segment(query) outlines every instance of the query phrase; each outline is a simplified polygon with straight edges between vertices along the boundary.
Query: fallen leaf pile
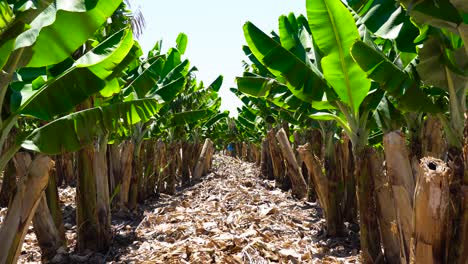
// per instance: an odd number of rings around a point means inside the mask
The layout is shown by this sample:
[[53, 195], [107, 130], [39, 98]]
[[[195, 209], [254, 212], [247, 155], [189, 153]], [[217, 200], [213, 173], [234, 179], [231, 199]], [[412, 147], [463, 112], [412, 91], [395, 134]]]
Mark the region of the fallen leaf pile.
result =
[[[254, 165], [227, 156], [215, 156], [212, 173], [206, 176], [201, 183], [179, 191], [174, 196], [162, 195], [159, 199], [147, 202], [139, 208], [139, 212], [131, 214], [115, 213], [113, 217], [114, 242], [110, 251], [103, 255], [89, 254], [85, 256], [78, 256], [71, 254], [66, 260], [70, 262], [97, 262], [106, 260], [111, 263], [276, 263], [358, 263], [358, 234], [346, 228], [347, 236], [343, 238], [326, 238], [321, 210], [317, 204], [298, 200], [292, 197], [290, 192], [285, 192], [275, 187], [274, 181], [269, 181], [258, 178], [258, 170]], [[39, 250], [33, 232], [29, 232], [21, 258], [23, 262], [40, 260]], [[69, 213], [70, 205], [65, 202], [65, 220], [69, 245], [74, 244], [76, 225], [72, 219], [74, 212]], [[61, 194], [62, 200], [73, 202], [69, 187], [65, 193]]]

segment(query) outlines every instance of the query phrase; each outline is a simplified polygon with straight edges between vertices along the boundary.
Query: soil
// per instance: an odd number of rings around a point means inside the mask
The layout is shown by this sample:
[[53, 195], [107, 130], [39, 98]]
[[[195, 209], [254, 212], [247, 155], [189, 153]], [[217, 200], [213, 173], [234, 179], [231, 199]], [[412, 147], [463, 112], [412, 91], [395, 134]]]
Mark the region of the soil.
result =
[[[241, 161], [232, 157], [216, 155], [213, 162], [213, 169], [200, 183], [177, 191], [176, 195], [172, 196], [162, 194], [158, 199], [148, 200], [134, 212], [116, 211], [112, 213], [113, 243], [108, 252], [98, 253], [76, 254], [73, 250], [76, 242], [75, 201], [75, 192], [73, 187], [60, 188], [60, 198], [62, 203], [69, 250], [57, 255], [51, 262], [58, 263], [292, 263], [359, 263], [359, 237], [356, 224], [346, 224], [346, 236], [341, 238], [327, 238], [322, 211], [317, 203], [294, 199], [289, 192], [285, 192], [275, 187], [275, 182], [258, 178], [258, 168], [253, 164]], [[19, 263], [41, 263], [41, 254], [31, 225], [25, 240]], [[0, 208], [0, 224], [6, 213], [6, 208]]]

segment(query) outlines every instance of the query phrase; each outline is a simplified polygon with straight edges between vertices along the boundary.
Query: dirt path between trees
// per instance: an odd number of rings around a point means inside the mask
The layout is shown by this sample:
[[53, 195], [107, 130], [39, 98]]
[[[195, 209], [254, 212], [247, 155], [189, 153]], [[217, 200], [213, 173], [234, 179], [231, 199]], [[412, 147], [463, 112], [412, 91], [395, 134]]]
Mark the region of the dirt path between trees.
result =
[[[174, 196], [162, 195], [158, 200], [148, 201], [138, 209], [137, 213], [114, 213], [112, 222], [114, 233], [113, 247], [105, 254], [89, 254], [85, 255], [65, 254], [56, 262], [70, 263], [255, 263], [359, 263], [358, 254], [359, 239], [354, 226], [347, 226], [347, 236], [343, 238], [326, 238], [324, 230], [324, 222], [321, 210], [316, 203], [301, 201], [292, 198], [290, 193], [276, 188], [274, 182], [257, 178], [257, 169], [254, 165], [227, 156], [215, 156], [213, 163], [213, 172], [206, 176], [200, 184], [178, 191]], [[74, 247], [76, 230], [74, 206], [74, 191], [71, 187], [60, 190], [62, 203], [64, 201], [64, 212], [69, 248]], [[27, 234], [20, 262], [27, 263], [40, 261], [40, 252], [32, 227]]]

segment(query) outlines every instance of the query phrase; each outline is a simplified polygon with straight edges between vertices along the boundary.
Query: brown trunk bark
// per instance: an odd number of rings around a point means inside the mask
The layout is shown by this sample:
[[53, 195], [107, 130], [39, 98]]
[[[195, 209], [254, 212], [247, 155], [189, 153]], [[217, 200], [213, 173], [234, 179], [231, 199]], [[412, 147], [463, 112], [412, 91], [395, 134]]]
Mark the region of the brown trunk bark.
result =
[[274, 180], [275, 178], [273, 171], [273, 166], [271, 156], [270, 157], [269, 143], [267, 139], [263, 139], [262, 143], [261, 154], [260, 173], [260, 177], [266, 179], [270, 180]]
[[64, 246], [66, 239], [65, 230], [63, 220], [63, 216], [60, 204], [59, 195], [56, 180], [54, 173], [53, 172], [49, 178], [49, 182], [47, 187], [45, 191], [47, 205], [47, 209], [51, 216], [56, 227], [59, 236]]
[[109, 179], [109, 189], [110, 193], [114, 194], [114, 193], [118, 187], [122, 180], [121, 171], [122, 171], [121, 166], [121, 153], [122, 145], [121, 145], [114, 143], [115, 144], [108, 145], [108, 153], [107, 157], [108, 161]]
[[267, 134], [267, 138], [269, 146], [270, 156], [272, 162], [273, 174], [277, 184], [282, 188], [285, 189], [283, 185], [284, 185], [286, 175], [285, 168], [284, 160], [283, 159], [280, 148], [278, 145], [277, 141], [275, 139], [275, 132], [272, 128]]
[[[407, 263], [406, 257], [400, 258], [400, 251], [404, 253], [406, 251], [400, 249], [400, 235], [397, 220], [395, 207], [393, 205], [395, 204], [391, 185], [388, 176], [384, 170], [377, 170], [380, 172], [375, 174], [375, 189], [377, 212], [385, 258], [388, 264], [392, 264]], [[376, 160], [375, 164], [378, 166], [383, 163], [383, 158], [377, 154]]]
[[142, 142], [140, 142], [135, 144], [131, 168], [132, 168], [132, 171], [130, 179], [129, 195], [127, 209], [132, 210], [136, 208], [138, 199], [138, 194], [139, 184], [142, 178], [143, 170], [142, 165], [143, 167], [141, 155], [142, 149]]
[[345, 220], [352, 223], [357, 223], [357, 208], [356, 187], [356, 183], [354, 175], [354, 160], [352, 152], [352, 145], [350, 141], [348, 136], [343, 135], [342, 140], [343, 142], [339, 144], [339, 151], [337, 151], [337, 159], [341, 166], [341, 170], [344, 187], [344, 194], [342, 206], [342, 214]]
[[307, 144], [298, 147], [298, 151], [307, 167], [309, 175], [309, 181], [315, 188], [315, 193], [317, 194], [318, 200], [321, 206], [324, 210], [327, 216], [328, 194], [328, 181], [322, 170], [323, 166], [319, 158], [313, 153], [313, 149], [311, 144], [307, 143]]
[[403, 134], [399, 131], [385, 133], [383, 143], [385, 152], [387, 175], [389, 179], [393, 196], [397, 225], [400, 237], [401, 256], [407, 263], [409, 260], [411, 239], [413, 227], [412, 218], [413, 220], [413, 199], [415, 186], [412, 169], [409, 159], [408, 160], [409, 155], [406, 148], [406, 141]]
[[168, 162], [168, 168], [167, 173], [165, 193], [171, 195], [175, 194], [176, 190], [176, 186], [177, 166], [178, 161], [177, 152], [178, 148], [177, 143], [173, 143], [168, 146], [167, 150]]
[[[95, 142], [94, 144], [84, 147], [78, 154], [78, 167], [79, 171], [76, 192], [77, 213], [76, 214], [78, 230], [77, 241], [77, 252], [83, 252], [87, 250], [98, 251], [107, 251], [110, 245], [112, 235], [110, 221], [110, 211], [107, 161], [106, 157], [107, 149], [107, 142]], [[106, 141], [105, 139], [99, 139]]]
[[248, 161], [248, 144], [246, 142], [242, 142], [242, 152], [241, 159], [245, 161]]
[[207, 137], [204, 144], [201, 152], [196, 165], [193, 176], [194, 181], [198, 181], [205, 173], [207, 173], [211, 166], [212, 158], [214, 151], [213, 142], [209, 139]]
[[307, 196], [307, 185], [302, 174], [302, 170], [298, 165], [294, 153], [292, 149], [285, 131], [281, 128], [276, 135], [278, 141], [285, 159], [286, 164], [292, 185], [292, 194], [301, 199]]
[[7, 207], [11, 199], [12, 198], [16, 188], [16, 175], [17, 175], [14, 163], [13, 159], [8, 162], [3, 174], [3, 181], [1, 185], [0, 198], [0, 207]]
[[343, 235], [344, 227], [341, 212], [340, 201], [341, 201], [336, 180], [338, 176], [339, 167], [336, 163], [335, 157], [327, 157], [325, 161], [327, 168], [325, 167], [326, 175], [323, 174], [324, 169], [323, 168], [322, 163], [317, 156], [313, 154], [311, 145], [307, 143], [307, 144], [299, 147], [298, 150], [299, 154], [303, 160], [307, 167], [310, 185], [315, 186], [315, 193], [316, 193], [320, 204], [324, 211], [327, 225], [327, 232], [329, 236], [339, 236]]
[[414, 250], [411, 255], [411, 263], [423, 263], [427, 264], [436, 263], [451, 263], [444, 260], [445, 248], [445, 244], [450, 242], [445, 240], [448, 224], [447, 220], [447, 215], [450, 205], [449, 177], [451, 172], [447, 165], [442, 161], [434, 158], [424, 158], [421, 160], [419, 178], [416, 187], [414, 205], [414, 231], [413, 244]]
[[[442, 124], [439, 118], [429, 115], [425, 121], [423, 131], [422, 142], [422, 157], [433, 157], [440, 159], [444, 159], [446, 155], [447, 151], [447, 143], [444, 137], [443, 128]], [[421, 157], [417, 157], [418, 159], [423, 158]], [[418, 161], [418, 168], [419, 166], [419, 160]]]
[[380, 242], [380, 238], [378, 222], [376, 212], [376, 207], [374, 181], [375, 175], [380, 172], [375, 169], [381, 167], [382, 169], [382, 164], [374, 164], [379, 162], [375, 156], [375, 151], [371, 148], [367, 147], [355, 153], [355, 177], [357, 181], [357, 195], [360, 218], [360, 230], [361, 252], [362, 260], [364, 264], [375, 263], [382, 257]]
[[191, 185], [190, 184], [191, 169], [190, 162], [191, 156], [193, 149], [193, 144], [187, 142], [183, 142], [182, 147], [182, 169], [181, 173], [182, 179], [182, 185], [185, 186]]
[[0, 246], [0, 263], [16, 263], [21, 250], [23, 241], [28, 229], [28, 227], [33, 217], [39, 202], [40, 198], [43, 194], [48, 182], [49, 173], [55, 163], [48, 157], [43, 155], [38, 155], [31, 164], [26, 175], [23, 175], [20, 179], [17, 190], [12, 200], [4, 222], [0, 229], [0, 241], [2, 241], [2, 246]]
[[51, 213], [47, 204], [47, 200], [45, 196], [46, 195], [42, 195], [33, 218], [33, 223], [34, 231], [36, 235], [40, 249], [41, 247], [42, 254], [42, 260], [45, 261], [51, 260], [56, 254], [58, 249], [66, 246], [64, 236], [63, 238], [58, 229]]
[[468, 241], [464, 240], [468, 235], [466, 234], [467, 230], [463, 228], [468, 224], [464, 221], [468, 221], [468, 212], [463, 212], [467, 205], [462, 203], [467, 201], [465, 199], [465, 194], [468, 184], [468, 172], [465, 176], [465, 167], [463, 154], [463, 150], [453, 146], [448, 148], [448, 164], [451, 170], [451, 176], [449, 180], [450, 205], [448, 209], [448, 228], [446, 231], [446, 236], [445, 241], [450, 241], [447, 245], [445, 261], [448, 263], [462, 263], [468, 260], [461, 258], [464, 251], [468, 251], [466, 249]]
[[158, 189], [158, 193], [164, 193], [165, 191], [165, 183], [167, 179], [169, 169], [168, 166], [168, 157], [167, 148], [165, 143], [161, 141], [158, 141], [158, 149], [160, 154], [159, 158], [160, 158], [159, 162], [159, 166]]
[[121, 182], [120, 201], [120, 206], [123, 207], [127, 206], [129, 199], [130, 182], [132, 175], [133, 156], [135, 144], [131, 141], [126, 141], [122, 143], [121, 160], [121, 166], [120, 164], [122, 178]]

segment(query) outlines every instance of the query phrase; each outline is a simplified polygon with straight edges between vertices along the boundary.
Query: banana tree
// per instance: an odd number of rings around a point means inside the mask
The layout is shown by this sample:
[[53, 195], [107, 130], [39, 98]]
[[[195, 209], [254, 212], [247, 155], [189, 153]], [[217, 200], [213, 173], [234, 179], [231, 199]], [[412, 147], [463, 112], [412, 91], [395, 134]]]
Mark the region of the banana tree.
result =
[[[360, 37], [353, 18], [344, 5], [339, 1], [307, 1], [308, 21], [317, 55], [322, 55], [317, 57], [315, 61], [321, 67], [315, 67], [309, 60], [305, 62], [273, 40], [249, 23], [244, 26], [244, 30], [248, 44], [253, 53], [280, 81], [286, 85], [295, 96], [313, 105], [313, 102], [322, 101], [322, 96], [326, 90], [328, 99], [332, 102], [339, 111], [339, 115], [331, 113], [317, 113], [312, 115], [313, 118], [325, 120], [335, 120], [341, 126], [348, 135], [352, 143], [356, 167], [355, 174], [358, 184], [358, 199], [359, 203], [361, 234], [361, 244], [364, 262], [373, 262], [380, 253], [380, 234], [376, 231], [378, 226], [374, 210], [372, 177], [366, 167], [372, 152], [367, 148], [368, 133], [367, 122], [369, 112], [373, 109], [359, 109], [370, 89], [371, 83], [365, 74], [353, 60], [349, 51], [353, 42]], [[332, 91], [327, 87], [332, 87]]]

